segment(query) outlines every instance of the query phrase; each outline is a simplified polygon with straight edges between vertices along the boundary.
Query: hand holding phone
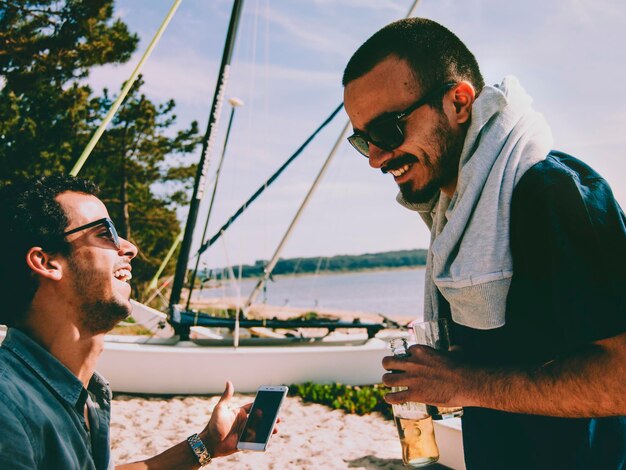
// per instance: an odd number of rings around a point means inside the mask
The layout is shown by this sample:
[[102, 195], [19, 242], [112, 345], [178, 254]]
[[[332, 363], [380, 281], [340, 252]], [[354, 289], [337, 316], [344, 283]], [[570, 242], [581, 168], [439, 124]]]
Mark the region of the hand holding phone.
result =
[[288, 390], [287, 386], [261, 386], [258, 390], [247, 420], [236, 447], [240, 450], [246, 450], [265, 451], [277, 420], [280, 407]]

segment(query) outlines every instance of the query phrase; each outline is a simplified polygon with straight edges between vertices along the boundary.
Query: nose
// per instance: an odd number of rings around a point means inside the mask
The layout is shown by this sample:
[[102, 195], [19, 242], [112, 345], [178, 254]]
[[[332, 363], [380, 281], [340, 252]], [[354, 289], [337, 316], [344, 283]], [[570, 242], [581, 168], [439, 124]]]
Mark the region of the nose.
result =
[[125, 239], [120, 236], [120, 245], [119, 254], [126, 256], [130, 259], [132, 259], [136, 256], [138, 252], [138, 248], [132, 243]]
[[389, 151], [382, 149], [374, 144], [369, 142], [369, 164], [372, 168], [379, 169], [383, 167], [391, 158], [393, 155], [393, 151]]

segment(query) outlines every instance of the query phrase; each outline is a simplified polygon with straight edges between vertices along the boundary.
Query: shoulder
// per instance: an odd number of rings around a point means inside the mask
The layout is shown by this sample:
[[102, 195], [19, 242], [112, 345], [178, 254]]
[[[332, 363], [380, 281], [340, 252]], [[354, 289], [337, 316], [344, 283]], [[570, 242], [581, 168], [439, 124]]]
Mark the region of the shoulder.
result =
[[28, 364], [24, 362], [11, 351], [0, 346], [0, 401], [4, 406], [0, 407], [0, 412], [4, 418], [7, 413], [16, 416], [26, 426], [33, 428], [33, 424], [45, 419], [45, 414], [41, 408], [48, 405], [45, 392], [47, 388], [37, 375], [33, 373]]
[[546, 159], [532, 166], [521, 178], [515, 189], [514, 196], [526, 195], [530, 196], [539, 194], [548, 189], [555, 189], [559, 187], [568, 186], [577, 187], [583, 194], [588, 189], [592, 189], [602, 185], [608, 188], [608, 184], [598, 173], [585, 163], [572, 156], [562, 152], [553, 150], [548, 155]]
[[8, 378], [5, 374], [0, 379], [1, 384], [0, 389], [0, 421], [2, 425], [0, 429], [0, 468], [32, 468], [36, 467], [38, 445], [32, 430], [32, 425], [24, 414], [24, 404], [17, 390], [6, 383]]
[[24, 395], [20, 391], [20, 385], [22, 382], [21, 378], [24, 374], [24, 367], [26, 367], [11, 351], [3, 347], [0, 347], [0, 399], [3, 395], [6, 399], [13, 398], [18, 399]]
[[624, 220], [624, 213], [615, 199], [609, 184], [594, 170], [583, 162], [562, 152], [552, 151], [545, 160], [531, 167], [521, 178], [513, 193], [512, 204], [512, 219], [540, 216], [551, 218], [568, 219], [572, 222], [584, 222], [591, 226], [597, 227], [608, 224], [623, 234]]

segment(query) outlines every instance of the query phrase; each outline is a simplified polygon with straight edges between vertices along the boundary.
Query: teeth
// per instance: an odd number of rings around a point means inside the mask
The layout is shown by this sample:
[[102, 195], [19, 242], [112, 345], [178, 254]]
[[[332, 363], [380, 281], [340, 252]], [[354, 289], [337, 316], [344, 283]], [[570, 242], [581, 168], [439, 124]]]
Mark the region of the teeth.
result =
[[120, 269], [116, 271], [113, 274], [115, 278], [121, 281], [126, 282], [132, 279], [132, 275], [130, 271], [127, 269]]
[[410, 166], [409, 164], [406, 164], [400, 168], [393, 170], [388, 171], [395, 177], [398, 177], [402, 175], [407, 172]]

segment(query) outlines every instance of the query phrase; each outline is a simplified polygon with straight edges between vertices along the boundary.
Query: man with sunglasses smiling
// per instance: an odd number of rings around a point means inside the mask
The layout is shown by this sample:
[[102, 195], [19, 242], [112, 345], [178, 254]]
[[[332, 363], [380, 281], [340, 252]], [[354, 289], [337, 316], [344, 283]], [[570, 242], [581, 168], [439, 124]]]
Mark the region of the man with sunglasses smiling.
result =
[[451, 324], [453, 352], [439, 352], [423, 346], [412, 346], [408, 359], [385, 358], [382, 365], [391, 372], [382, 376], [385, 385], [407, 387], [404, 391], [387, 394], [388, 403], [414, 401], [444, 406], [463, 406], [464, 447], [467, 469], [621, 469], [626, 461], [626, 303], [626, 218], [605, 181], [585, 163], [554, 149], [548, 123], [531, 107], [531, 99], [515, 78], [508, 76], [498, 85], [486, 86], [474, 56], [452, 32], [430, 20], [414, 18], [395, 22], [378, 31], [357, 50], [346, 67], [343, 79], [345, 108], [355, 131], [347, 140], [376, 169], [392, 176], [399, 189], [398, 202], [421, 216], [432, 232], [427, 265], [424, 308], [424, 319], [447, 318]]
[[[52, 176], [11, 184], [0, 189], [0, 240], [4, 249], [4, 257], [0, 267], [0, 292], [4, 303], [0, 313], [0, 324], [9, 326], [0, 354], [0, 468], [101, 469], [113, 468], [109, 446], [109, 425], [111, 392], [107, 382], [95, 372], [97, 360], [104, 346], [104, 335], [131, 313], [130, 295], [131, 261], [137, 254], [137, 247], [118, 235], [103, 203], [96, 197], [97, 187], [88, 181], [65, 176]], [[205, 429], [166, 451], [146, 461], [123, 465], [118, 468], [198, 468], [210, 462], [211, 458], [236, 452], [238, 430], [245, 421], [251, 404], [235, 409], [228, 407], [234, 386], [227, 381], [226, 388]]]

